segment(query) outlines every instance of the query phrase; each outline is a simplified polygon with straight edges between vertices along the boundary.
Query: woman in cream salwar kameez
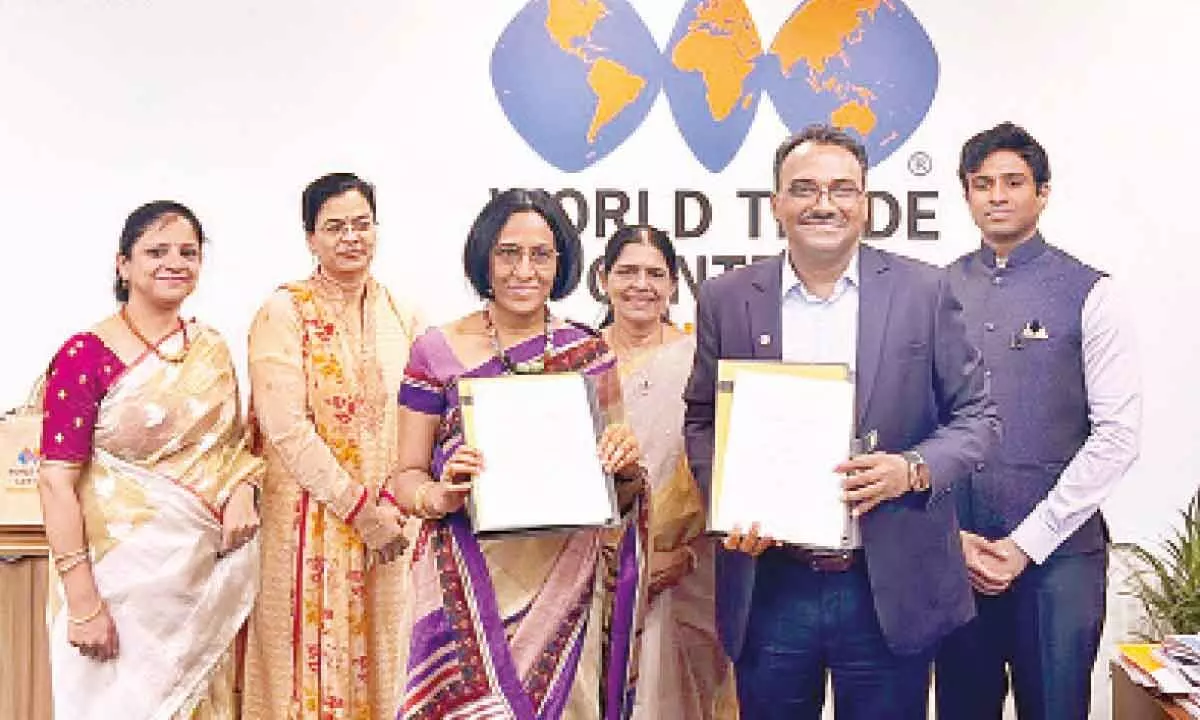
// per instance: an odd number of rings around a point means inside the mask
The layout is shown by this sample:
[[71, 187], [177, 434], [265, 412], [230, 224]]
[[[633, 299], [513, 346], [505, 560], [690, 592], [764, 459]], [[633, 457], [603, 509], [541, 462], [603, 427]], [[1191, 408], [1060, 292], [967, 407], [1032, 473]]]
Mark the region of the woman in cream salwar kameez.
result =
[[258, 720], [305, 718], [392, 719], [398, 706], [403, 680], [407, 562], [396, 561], [405, 544], [404, 519], [382, 488], [396, 455], [396, 398], [408, 352], [419, 325], [368, 272], [376, 241], [374, 187], [353, 175], [337, 173], [313, 181], [303, 195], [303, 220], [318, 269], [311, 278], [283, 286], [261, 308], [250, 330], [249, 357], [253, 411], [268, 469], [262, 492], [263, 589], [252, 619], [247, 645], [244, 716]]
[[616, 232], [605, 246], [601, 280], [612, 305], [602, 334], [617, 356], [626, 415], [642, 447], [651, 486], [649, 588], [634, 719], [639, 720], [727, 720], [737, 717], [732, 668], [719, 641], [715, 620], [714, 542], [703, 534], [705, 507], [684, 455], [682, 392], [690, 373], [695, 347], [695, 338], [676, 329], [665, 317], [678, 280], [677, 255], [667, 234], [650, 226], [629, 226]]
[[137, 209], [127, 220], [118, 255], [117, 296], [123, 304], [119, 313], [67, 341], [52, 361], [46, 382], [40, 484], [48, 537], [62, 582], [65, 605], [54, 620], [51, 636], [55, 717], [66, 719], [236, 718], [234, 640], [250, 611], [257, 589], [258, 550], [253, 538], [257, 526], [252, 487], [261, 477], [262, 463], [246, 449], [235, 374], [228, 349], [216, 331], [178, 316], [179, 307], [195, 285], [204, 237], [199, 222], [185, 206], [158, 201]]

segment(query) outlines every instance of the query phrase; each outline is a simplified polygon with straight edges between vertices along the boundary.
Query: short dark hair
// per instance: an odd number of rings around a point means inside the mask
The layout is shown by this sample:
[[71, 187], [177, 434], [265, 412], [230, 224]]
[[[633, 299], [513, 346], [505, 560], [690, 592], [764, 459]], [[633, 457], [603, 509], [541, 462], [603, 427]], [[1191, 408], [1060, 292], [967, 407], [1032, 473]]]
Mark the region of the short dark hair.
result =
[[[207, 241], [201, 224], [196, 215], [187, 207], [179, 202], [167, 200], [159, 200], [147, 203], [135, 209], [126, 219], [119, 240], [118, 255], [126, 259], [131, 258], [133, 249], [138, 239], [152, 227], [160, 226], [173, 219], [183, 219], [190, 223], [201, 245]], [[124, 303], [129, 300], [129, 290], [117, 270], [114, 285], [114, 294], [118, 302]]]
[[1026, 162], [1032, 171], [1037, 190], [1041, 191], [1051, 178], [1051, 173], [1047, 153], [1040, 143], [1022, 127], [1007, 121], [983, 131], [966, 140], [961, 152], [958, 175], [965, 191], [968, 187], [967, 175], [978, 171], [988, 156], [998, 151], [1005, 150], [1014, 152]]
[[570, 294], [579, 284], [583, 268], [582, 246], [577, 229], [569, 219], [559, 202], [543, 190], [513, 188], [494, 195], [481, 211], [470, 228], [463, 254], [464, 273], [480, 298], [493, 299], [494, 295], [490, 273], [492, 251], [503, 227], [512, 215], [522, 212], [534, 212], [541, 216], [553, 233], [557, 260], [556, 272], [550, 295], [551, 300], [559, 300]]
[[329, 199], [356, 189], [366, 200], [370, 208], [373, 220], [377, 220], [375, 189], [373, 185], [353, 173], [335, 172], [318, 178], [307, 185], [302, 194], [302, 218], [305, 231], [311, 233], [315, 231], [316, 218], [321, 208]]
[[[663, 257], [673, 282], [678, 282], [679, 273], [677, 252], [669, 236], [665, 231], [647, 224], [621, 226], [607, 241], [602, 260], [602, 270], [606, 274], [611, 272], [625, 247], [631, 244], [639, 243], [653, 247], [658, 250]], [[606, 327], [614, 322], [614, 315], [610, 299], [605, 316], [600, 326]]]
[[780, 188], [780, 176], [783, 165], [788, 155], [797, 147], [807, 142], [817, 144], [838, 146], [850, 152], [860, 164], [863, 182], [865, 183], [868, 166], [868, 156], [864, 145], [842, 129], [822, 124], [813, 124], [790, 136], [779, 145], [775, 153], [774, 164], [774, 187], [777, 192]]

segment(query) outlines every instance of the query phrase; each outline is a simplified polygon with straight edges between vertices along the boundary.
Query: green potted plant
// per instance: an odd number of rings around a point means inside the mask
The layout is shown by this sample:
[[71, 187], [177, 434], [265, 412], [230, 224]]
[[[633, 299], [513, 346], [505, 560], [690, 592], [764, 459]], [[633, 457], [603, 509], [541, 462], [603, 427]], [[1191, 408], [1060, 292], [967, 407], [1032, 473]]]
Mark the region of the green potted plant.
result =
[[1145, 612], [1148, 631], [1137, 633], [1146, 641], [1159, 642], [1169, 634], [1189, 634], [1200, 633], [1200, 492], [1181, 513], [1182, 522], [1159, 546], [1157, 553], [1137, 545], [1130, 545], [1126, 547], [1141, 567], [1132, 573], [1128, 594], [1140, 601]]

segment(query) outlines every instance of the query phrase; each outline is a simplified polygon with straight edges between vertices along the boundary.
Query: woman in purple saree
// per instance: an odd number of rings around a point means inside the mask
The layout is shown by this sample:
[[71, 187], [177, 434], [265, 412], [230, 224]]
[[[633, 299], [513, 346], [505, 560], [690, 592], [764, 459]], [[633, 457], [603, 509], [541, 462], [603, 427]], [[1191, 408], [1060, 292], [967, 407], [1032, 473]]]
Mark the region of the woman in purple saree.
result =
[[[493, 198], [473, 225], [464, 255], [467, 276], [487, 303], [484, 309], [428, 332], [413, 345], [400, 396], [400, 463], [391, 483], [399, 503], [427, 520], [413, 554], [413, 626], [407, 683], [399, 718], [494, 718], [595, 720], [627, 717], [633, 702], [644, 576], [645, 516], [640, 502], [645, 478], [636, 439], [621, 419], [621, 390], [613, 356], [598, 333], [551, 316], [545, 301], [563, 297], [577, 285], [583, 264], [578, 236], [557, 203], [542, 191], [510, 190]], [[577, 371], [593, 381], [607, 425], [597, 448], [603, 465], [615, 475], [623, 520], [620, 528], [571, 530], [528, 537], [476, 539], [462, 509], [472, 476], [484, 466], [480, 452], [463, 444], [457, 384], [458, 378]]]

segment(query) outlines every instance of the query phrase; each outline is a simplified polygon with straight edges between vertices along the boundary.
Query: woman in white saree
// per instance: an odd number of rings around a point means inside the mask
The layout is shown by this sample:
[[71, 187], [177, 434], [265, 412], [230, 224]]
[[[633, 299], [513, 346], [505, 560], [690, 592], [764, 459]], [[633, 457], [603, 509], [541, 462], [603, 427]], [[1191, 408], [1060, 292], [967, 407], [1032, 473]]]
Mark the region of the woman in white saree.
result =
[[251, 609], [257, 592], [258, 559], [253, 485], [261, 476], [263, 464], [246, 450], [235, 375], [227, 346], [214, 330], [179, 317], [179, 306], [195, 287], [204, 235], [195, 214], [178, 203], [160, 201], [138, 208], [126, 221], [117, 258], [117, 299], [122, 302], [119, 312], [69, 339], [56, 354], [47, 375], [39, 483], [47, 531], [65, 601], [50, 629], [55, 717], [72, 719], [235, 718], [233, 641]]

